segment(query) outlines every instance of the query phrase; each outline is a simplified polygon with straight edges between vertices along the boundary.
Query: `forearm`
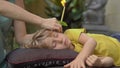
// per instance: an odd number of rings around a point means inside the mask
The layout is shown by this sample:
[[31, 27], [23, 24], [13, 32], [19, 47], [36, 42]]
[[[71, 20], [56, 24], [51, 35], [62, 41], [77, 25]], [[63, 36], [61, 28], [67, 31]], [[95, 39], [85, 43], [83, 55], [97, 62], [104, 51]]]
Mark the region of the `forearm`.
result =
[[20, 21], [14, 21], [14, 25], [15, 37], [16, 41], [19, 43], [21, 42], [27, 33], [26, 30], [25, 23]]
[[[26, 29], [26, 25], [24, 21], [14, 20], [14, 24], [15, 36], [16, 41], [20, 44], [25, 36], [27, 35]], [[25, 7], [24, 8], [24, 4], [23, 0], [15, 0], [15, 4], [19, 6], [24, 9]]]
[[94, 39], [90, 38], [83, 46], [83, 48], [81, 52], [79, 53], [78, 57], [79, 57], [85, 60], [88, 56], [92, 54], [95, 48], [97, 43], [96, 42]]
[[26, 11], [26, 10], [23, 9], [13, 4], [6, 1], [2, 1], [2, 0], [0, 2], [0, 14], [14, 19], [25, 21], [36, 24], [40, 25], [40, 21], [42, 24], [42, 20], [44, 20], [44, 19], [38, 16]]

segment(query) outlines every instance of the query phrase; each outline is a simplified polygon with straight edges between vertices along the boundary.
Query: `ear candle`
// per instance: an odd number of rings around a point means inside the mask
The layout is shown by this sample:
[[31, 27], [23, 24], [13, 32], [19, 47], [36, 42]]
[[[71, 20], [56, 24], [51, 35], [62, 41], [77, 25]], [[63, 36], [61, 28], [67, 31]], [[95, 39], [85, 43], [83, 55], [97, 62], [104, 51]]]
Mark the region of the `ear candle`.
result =
[[63, 7], [63, 8], [61, 19], [61, 23], [63, 20], [65, 11], [65, 7]]
[[63, 21], [65, 10], [65, 6], [66, 0], [62, 0], [61, 3], [63, 7], [63, 8], [61, 19], [61, 23]]

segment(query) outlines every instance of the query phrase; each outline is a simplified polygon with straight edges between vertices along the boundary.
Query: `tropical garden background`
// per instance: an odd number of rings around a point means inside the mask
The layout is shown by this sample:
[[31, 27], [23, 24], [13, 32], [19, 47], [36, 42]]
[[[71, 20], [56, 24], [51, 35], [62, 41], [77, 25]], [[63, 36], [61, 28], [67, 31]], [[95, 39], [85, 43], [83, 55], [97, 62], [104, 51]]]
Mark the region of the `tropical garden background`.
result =
[[[61, 0], [25, 0], [25, 5], [27, 10], [42, 17], [48, 18], [49, 17], [55, 17], [60, 21], [62, 13], [63, 7], [61, 4]], [[67, 26], [65, 26], [62, 24], [60, 24], [64, 26], [63, 27], [64, 30], [70, 28], [76, 28], [81, 27], [83, 19], [82, 14], [85, 9], [84, 5], [84, 1], [86, 0], [66, 0], [66, 4], [65, 8], [66, 7], [63, 21], [66, 22]], [[33, 25], [31, 26], [32, 25], [28, 25], [28, 32], [31, 32], [35, 30], [36, 28], [37, 30], [37, 27], [33, 29]]]

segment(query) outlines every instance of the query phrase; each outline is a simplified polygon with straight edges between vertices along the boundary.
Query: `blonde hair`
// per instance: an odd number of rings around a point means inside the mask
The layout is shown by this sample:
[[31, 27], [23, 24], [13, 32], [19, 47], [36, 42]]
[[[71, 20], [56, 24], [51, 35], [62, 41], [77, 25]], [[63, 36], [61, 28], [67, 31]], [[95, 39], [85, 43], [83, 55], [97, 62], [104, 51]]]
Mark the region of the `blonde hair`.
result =
[[26, 48], [45, 48], [45, 43], [44, 45], [42, 41], [48, 37], [51, 36], [52, 32], [52, 31], [45, 29], [40, 29], [42, 30], [37, 30], [39, 31], [35, 32], [31, 39], [28, 39], [24, 41], [23, 47]]

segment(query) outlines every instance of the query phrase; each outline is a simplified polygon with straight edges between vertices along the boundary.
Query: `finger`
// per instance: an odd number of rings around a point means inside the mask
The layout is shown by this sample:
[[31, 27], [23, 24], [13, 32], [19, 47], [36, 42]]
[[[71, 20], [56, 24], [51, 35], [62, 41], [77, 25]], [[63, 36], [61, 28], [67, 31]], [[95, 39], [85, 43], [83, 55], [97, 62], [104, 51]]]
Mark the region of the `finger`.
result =
[[69, 68], [76, 68], [74, 64], [70, 63], [68, 67]]
[[93, 59], [94, 57], [94, 55], [89, 56], [90, 59]]
[[52, 31], [56, 29], [56, 27], [52, 25], [45, 25], [44, 27], [44, 25], [41, 27], [49, 30]]
[[60, 32], [62, 32], [62, 25], [58, 23], [59, 25]]
[[93, 65], [97, 62], [97, 58], [98, 58], [96, 55], [91, 55], [93, 56], [88, 57], [86, 61], [89, 66], [95, 66]]
[[80, 68], [80, 64], [79, 63], [77, 68]]
[[51, 18], [55, 21], [55, 25], [53, 26], [55, 26], [57, 31], [62, 32], [62, 26], [58, 21], [56, 18]]
[[91, 57], [96, 58], [98, 56], [94, 55], [91, 55]]
[[62, 31], [61, 30], [60, 26], [56, 23], [52, 26], [54, 27], [51, 26], [54, 31], [58, 32]]
[[76, 68], [73, 63], [72, 65], [71, 63], [70, 68]]
[[88, 57], [89, 60], [94, 61], [96, 60], [97, 56], [93, 55], [92, 55]]
[[86, 64], [89, 66], [93, 66], [91, 62], [88, 60], [86, 60]]
[[93, 62], [96, 62], [98, 58], [98, 56], [94, 55], [93, 55], [90, 57]]
[[91, 56], [87, 58], [87, 61], [92, 62], [93, 60], [93, 58]]
[[78, 63], [77, 68], [82, 68], [81, 64], [79, 64]]
[[91, 57], [93, 56], [89, 57], [88, 56], [87, 60], [86, 60], [89, 65], [89, 66], [93, 66], [94, 62], [94, 59]]
[[61, 33], [62, 32], [63, 32], [61, 24], [59, 28]]
[[82, 68], [86, 68], [87, 67], [83, 64], [82, 63]]
[[66, 64], [65, 66], [64, 64], [64, 68], [70, 68], [70, 64]]
[[62, 26], [59, 24], [55, 24], [56, 29], [57, 31], [62, 32]]

